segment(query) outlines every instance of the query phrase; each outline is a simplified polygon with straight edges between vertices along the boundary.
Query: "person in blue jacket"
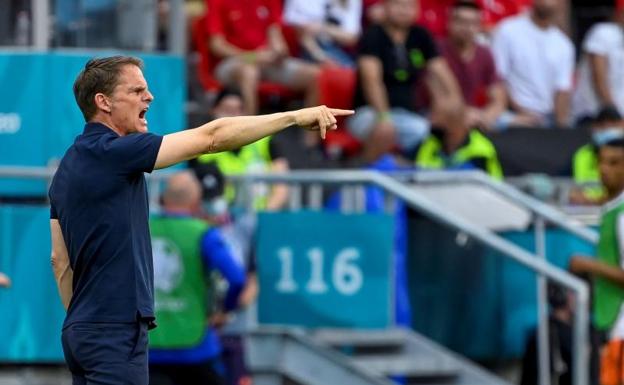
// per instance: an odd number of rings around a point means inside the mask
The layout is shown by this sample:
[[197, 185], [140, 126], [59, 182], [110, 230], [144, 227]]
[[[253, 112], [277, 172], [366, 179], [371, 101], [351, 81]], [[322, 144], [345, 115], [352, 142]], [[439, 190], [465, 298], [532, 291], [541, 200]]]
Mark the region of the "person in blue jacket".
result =
[[[169, 384], [224, 384], [225, 374], [220, 358], [222, 349], [216, 329], [225, 322], [227, 313], [237, 308], [240, 294], [245, 284], [245, 269], [233, 256], [219, 229], [195, 217], [201, 208], [202, 188], [200, 182], [192, 172], [186, 171], [171, 176], [163, 196], [163, 214], [150, 220], [154, 255], [156, 315], [160, 326], [150, 334], [150, 385]], [[216, 299], [215, 271], [228, 282], [228, 288], [222, 301]]]

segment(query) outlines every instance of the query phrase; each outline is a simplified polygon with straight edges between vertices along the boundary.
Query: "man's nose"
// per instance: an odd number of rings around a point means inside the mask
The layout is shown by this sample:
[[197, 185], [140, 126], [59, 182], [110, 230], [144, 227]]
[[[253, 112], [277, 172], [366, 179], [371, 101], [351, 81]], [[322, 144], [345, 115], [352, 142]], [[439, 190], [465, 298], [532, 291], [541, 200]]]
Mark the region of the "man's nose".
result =
[[151, 102], [154, 100], [154, 96], [153, 95], [150, 91], [146, 91], [145, 96], [146, 101]]

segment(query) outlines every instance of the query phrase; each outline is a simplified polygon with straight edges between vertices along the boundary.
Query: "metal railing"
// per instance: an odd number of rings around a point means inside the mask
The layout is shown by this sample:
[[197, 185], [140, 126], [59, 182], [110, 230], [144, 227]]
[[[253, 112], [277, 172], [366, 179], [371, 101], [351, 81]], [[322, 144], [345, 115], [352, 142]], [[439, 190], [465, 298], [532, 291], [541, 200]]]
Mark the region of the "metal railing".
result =
[[[540, 377], [540, 385], [549, 384], [548, 323], [545, 287], [546, 277], [573, 291], [576, 296], [576, 306], [574, 310], [573, 341], [573, 384], [578, 385], [587, 385], [589, 380], [588, 361], [589, 325], [589, 291], [585, 283], [568, 272], [550, 264], [545, 257], [545, 223], [552, 223], [587, 241], [595, 243], [597, 239], [596, 233], [570, 220], [553, 208], [536, 200], [505, 184], [491, 180], [484, 175], [470, 172], [450, 173], [405, 173], [389, 176], [376, 171], [311, 170], [277, 174], [249, 174], [230, 177], [233, 182], [242, 186], [256, 182], [271, 184], [284, 183], [294, 186], [295, 196], [290, 202], [291, 209], [301, 207], [301, 192], [303, 186], [309, 186], [310, 196], [319, 195], [323, 185], [340, 185], [344, 191], [351, 191], [353, 211], [363, 211], [363, 195], [356, 192], [357, 188], [368, 185], [379, 187], [394, 198], [404, 201], [407, 205], [434, 220], [457, 230], [529, 268], [538, 274], [538, 312], [539, 324], [538, 337]], [[433, 202], [406, 182], [422, 183], [448, 183], [467, 182], [482, 184], [530, 210], [534, 215], [536, 238], [536, 253], [531, 253], [508, 241], [490, 230], [467, 221]], [[0, 178], [22, 178], [51, 180], [54, 168], [12, 167], [0, 167]], [[172, 172], [160, 171], [150, 176], [150, 201], [157, 201], [161, 181], [168, 177]], [[321, 198], [311, 199], [320, 207]]]
[[598, 233], [592, 229], [588, 228], [578, 221], [572, 220], [558, 209], [527, 194], [508, 184], [492, 179], [488, 175], [478, 171], [452, 171], [450, 172], [411, 172], [408, 176], [408, 181], [412, 181], [416, 183], [471, 183], [484, 186], [491, 190], [496, 192], [528, 210], [536, 217], [540, 217], [552, 225], [563, 229], [579, 238], [594, 244], [598, 243]]
[[[51, 0], [22, 0], [20, 6], [25, 10], [23, 22], [24, 26], [20, 31], [22, 36], [11, 36], [13, 40], [18, 40], [5, 47], [10, 49], [21, 48], [43, 51], [50, 49], [55, 35], [59, 33], [58, 26], [54, 22], [63, 17], [54, 13], [58, 11]], [[186, 51], [186, 18], [183, 0], [170, 0], [168, 17], [166, 21], [168, 27], [167, 44], [167, 51], [172, 54], [183, 55]], [[155, 1], [148, 1], [138, 5], [145, 7], [151, 7], [147, 13], [142, 12], [145, 17], [144, 21], [147, 25], [138, 32], [131, 30], [128, 26], [110, 27], [110, 34], [119, 33], [113, 28], [124, 28], [124, 36], [132, 32], [141, 34], [146, 43], [144, 47], [131, 47], [150, 51], [154, 51], [156, 44], [157, 5]], [[131, 5], [137, 5], [135, 0], [118, 0], [113, 3], [114, 8], [122, 8]], [[95, 21], [82, 15], [81, 20], [73, 22], [83, 27], [92, 23]], [[78, 44], [81, 49], [90, 49], [84, 44]], [[76, 48], [76, 44], [69, 46], [62, 45], [63, 48]], [[83, 8], [78, 6], [76, 8], [79, 12], [83, 12]], [[75, 31], [73, 33], [79, 37], [81, 32]], [[9, 12], [9, 8], [5, 10], [0, 9], [0, 11]], [[71, 14], [74, 9], [66, 11]], [[120, 10], [115, 17], [119, 18]], [[115, 47], [105, 47], [106, 50]]]
[[[535, 199], [508, 185], [493, 180], [483, 173], [477, 172], [402, 172], [390, 176], [374, 171], [310, 171], [295, 171], [287, 174], [249, 174], [230, 177], [233, 181], [241, 186], [255, 182], [272, 183], [285, 183], [296, 187], [294, 195], [301, 195], [302, 185], [310, 185], [310, 191], [318, 190], [317, 185], [330, 185], [355, 186], [374, 185], [381, 188], [394, 197], [402, 200], [412, 208], [439, 222], [457, 230], [473, 238], [535, 271], [538, 275], [538, 331], [539, 385], [550, 385], [550, 369], [548, 329], [548, 306], [546, 298], [546, 277], [573, 291], [576, 295], [573, 353], [574, 385], [587, 384], [589, 379], [588, 363], [589, 303], [589, 292], [585, 283], [568, 272], [548, 263], [546, 259], [546, 222], [551, 223], [590, 243], [596, 243], [599, 235], [594, 231], [585, 227], [579, 222], [571, 220], [554, 208]], [[433, 202], [425, 196], [412, 188], [405, 182], [428, 183], [475, 183], [480, 184], [502, 195], [532, 212], [534, 219], [534, 228], [536, 240], [536, 253], [531, 253], [508, 241], [488, 229], [469, 222]], [[347, 192], [355, 202], [351, 205], [359, 212], [364, 207], [357, 189], [353, 190], [343, 187], [343, 192]], [[300, 196], [290, 200], [297, 202], [302, 201]]]
[[[546, 227], [547, 223], [563, 229], [573, 235], [594, 245], [598, 243], [598, 232], [583, 226], [580, 222], [572, 220], [563, 213], [549, 205], [530, 196], [507, 184], [494, 180], [482, 172], [475, 171], [463, 172], [411, 172], [408, 176], [409, 180], [418, 183], [471, 183], [484, 186], [528, 210], [532, 213], [535, 242], [535, 254], [543, 260], [547, 262], [546, 249]], [[549, 370], [550, 364], [549, 330], [547, 296], [547, 282], [544, 276], [540, 274], [537, 281], [538, 305], [538, 350], [539, 384], [544, 385], [550, 384]]]

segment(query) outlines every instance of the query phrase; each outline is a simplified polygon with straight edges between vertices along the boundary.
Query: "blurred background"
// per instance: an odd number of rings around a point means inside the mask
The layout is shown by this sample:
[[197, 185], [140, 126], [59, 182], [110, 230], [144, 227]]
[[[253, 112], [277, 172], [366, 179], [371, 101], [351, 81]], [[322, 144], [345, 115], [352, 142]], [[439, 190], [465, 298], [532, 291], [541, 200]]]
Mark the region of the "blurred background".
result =
[[[155, 338], [151, 383], [158, 384], [587, 384], [608, 384], [599, 358], [611, 336], [607, 329], [592, 326], [592, 273], [569, 265], [573, 255], [596, 255], [602, 206], [624, 188], [617, 158], [608, 170], [599, 164], [603, 146], [620, 146], [624, 133], [624, 1], [609, 0], [0, 0], [0, 385], [70, 384], [59, 338], [64, 315], [49, 262], [50, 249], [48, 187], [59, 160], [85, 125], [72, 93], [74, 79], [89, 58], [121, 54], [141, 57], [154, 102], [149, 111], [150, 132], [165, 135], [227, 116], [275, 112], [319, 104], [357, 110], [322, 142], [314, 135], [295, 128], [229, 153], [205, 155], [187, 164], [147, 176], [151, 208], [155, 221], [167, 213], [173, 188], [202, 190], [197, 199], [183, 202], [189, 215], [218, 230], [227, 251], [202, 253], [205, 326], [198, 341], [181, 347], [175, 337], [188, 327], [186, 323], [161, 325], [168, 338]], [[177, 249], [166, 244], [167, 233], [153, 238], [157, 311], [167, 312], [168, 287], [189, 278]], [[211, 374], [179, 375], [190, 367], [209, 367]]]

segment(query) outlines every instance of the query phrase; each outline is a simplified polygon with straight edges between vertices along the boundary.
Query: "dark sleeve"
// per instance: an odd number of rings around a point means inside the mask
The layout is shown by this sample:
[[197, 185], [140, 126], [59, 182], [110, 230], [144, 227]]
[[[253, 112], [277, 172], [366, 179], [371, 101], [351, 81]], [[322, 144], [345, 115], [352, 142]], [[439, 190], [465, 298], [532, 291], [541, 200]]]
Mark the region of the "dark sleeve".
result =
[[115, 163], [115, 168], [119, 169], [124, 173], [130, 174], [140, 172], [152, 172], [154, 168], [155, 163], [162, 140], [162, 136], [149, 133], [141, 133], [139, 134], [132, 134], [112, 140], [110, 147], [111, 162]]
[[431, 34], [425, 29], [420, 27], [416, 27], [418, 32], [418, 44], [421, 50], [426, 61], [428, 61], [439, 56], [439, 51], [435, 41]]
[[374, 25], [367, 29], [361, 37], [358, 46], [358, 57], [363, 56], [380, 56], [381, 52], [380, 48], [381, 34], [380, 26]]
[[50, 219], [58, 219], [58, 215], [55, 208], [54, 204], [51, 203], [50, 210]]
[[218, 229], [214, 228], [207, 231], [201, 242], [201, 250], [203, 259], [207, 270], [216, 269], [226, 279], [229, 285], [224, 302], [224, 310], [229, 311], [234, 310], [238, 304], [238, 298], [244, 287], [246, 280], [245, 269], [236, 261]]

